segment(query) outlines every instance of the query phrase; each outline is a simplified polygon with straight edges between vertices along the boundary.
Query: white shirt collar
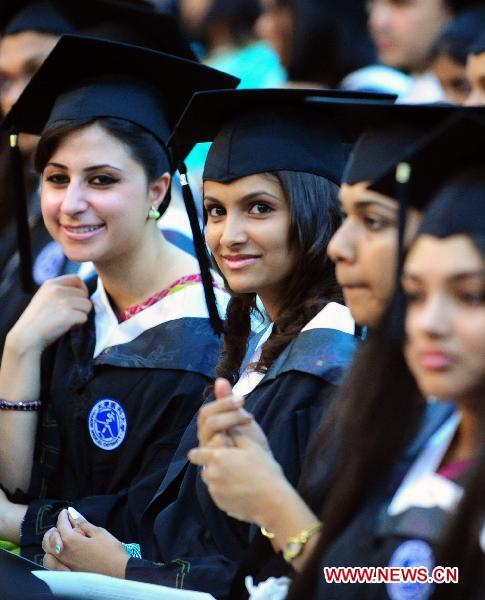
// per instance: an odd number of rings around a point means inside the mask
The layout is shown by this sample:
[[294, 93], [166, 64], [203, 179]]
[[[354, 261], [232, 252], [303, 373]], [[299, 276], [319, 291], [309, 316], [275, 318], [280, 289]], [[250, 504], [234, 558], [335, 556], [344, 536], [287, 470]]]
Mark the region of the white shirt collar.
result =
[[[174, 293], [169, 295], [120, 324], [110, 303], [102, 282], [101, 278], [98, 278], [97, 288], [91, 297], [95, 312], [95, 320], [96, 342], [94, 353], [94, 359], [102, 353], [106, 348], [127, 343], [133, 340], [144, 332], [156, 326], [169, 321], [186, 317], [201, 318], [209, 318], [201, 283], [192, 284]], [[215, 293], [221, 315], [225, 313], [228, 297], [228, 293], [215, 288]]]
[[463, 493], [461, 486], [437, 474], [436, 471], [441, 463], [452, 441], [460, 422], [460, 414], [456, 412], [450, 416], [440, 428], [435, 432], [409, 470], [395, 494], [387, 510], [389, 515], [397, 515], [414, 506], [428, 508], [436, 506], [450, 512], [454, 510]]
[[[335, 302], [331, 302], [326, 305], [301, 331], [308, 331], [314, 329], [335, 329], [353, 335], [355, 330], [355, 324], [348, 308]], [[245, 396], [251, 392], [260, 382], [264, 378], [265, 374], [246, 368], [233, 388], [233, 393], [238, 396]], [[263, 346], [270, 336], [272, 329], [273, 323], [269, 321], [265, 321], [260, 324], [260, 329], [266, 327], [266, 330], [257, 345], [249, 362], [249, 364], [257, 362], [260, 358]]]

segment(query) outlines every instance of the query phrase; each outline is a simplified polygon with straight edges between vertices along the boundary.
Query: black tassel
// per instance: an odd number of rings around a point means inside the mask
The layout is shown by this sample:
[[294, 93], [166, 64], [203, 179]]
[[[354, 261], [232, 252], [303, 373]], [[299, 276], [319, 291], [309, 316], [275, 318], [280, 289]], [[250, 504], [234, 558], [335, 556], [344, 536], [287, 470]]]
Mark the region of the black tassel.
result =
[[216, 334], [220, 336], [223, 332], [223, 324], [218, 311], [216, 299], [212, 282], [212, 277], [210, 269], [210, 260], [207, 251], [204, 238], [200, 229], [197, 212], [193, 197], [187, 177], [187, 169], [185, 163], [179, 161], [178, 168], [182, 189], [182, 193], [192, 232], [194, 245], [197, 258], [199, 262], [205, 298], [211, 324]]
[[404, 292], [402, 287], [401, 280], [405, 256], [405, 234], [408, 209], [408, 184], [411, 173], [411, 169], [409, 163], [398, 163], [396, 170], [396, 199], [399, 205], [398, 244], [396, 273], [395, 292], [391, 305], [389, 315], [389, 332], [392, 340], [400, 344], [404, 341], [405, 333], [404, 327], [405, 323], [406, 304]]
[[22, 157], [18, 143], [18, 135], [13, 133], [10, 137], [10, 164], [11, 174], [12, 196], [15, 206], [17, 241], [20, 260], [20, 278], [22, 287], [26, 293], [33, 293], [35, 289], [32, 274], [32, 255], [30, 233], [24, 177], [23, 162]]

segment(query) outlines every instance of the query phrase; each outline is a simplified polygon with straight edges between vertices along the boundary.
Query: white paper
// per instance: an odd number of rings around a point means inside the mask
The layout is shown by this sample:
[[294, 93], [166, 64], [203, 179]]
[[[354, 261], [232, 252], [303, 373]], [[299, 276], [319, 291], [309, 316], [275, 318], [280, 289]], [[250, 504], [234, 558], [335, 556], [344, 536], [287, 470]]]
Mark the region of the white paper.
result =
[[168, 587], [115, 578], [97, 574], [39, 570], [31, 572], [47, 584], [53, 594], [81, 600], [216, 600], [209, 594], [195, 591], [174, 589]]

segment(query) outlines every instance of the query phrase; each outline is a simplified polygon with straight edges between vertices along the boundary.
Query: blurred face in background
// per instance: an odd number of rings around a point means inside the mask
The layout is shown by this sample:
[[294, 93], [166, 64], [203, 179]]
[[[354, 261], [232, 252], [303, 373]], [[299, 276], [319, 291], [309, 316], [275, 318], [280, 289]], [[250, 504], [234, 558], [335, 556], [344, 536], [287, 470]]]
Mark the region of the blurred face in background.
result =
[[184, 28], [192, 41], [202, 41], [203, 35], [201, 29], [205, 18], [213, 4], [214, 0], [180, 0], [179, 6], [180, 10], [180, 18]]
[[485, 106], [485, 52], [474, 55], [469, 55], [467, 60], [466, 73], [471, 89], [470, 93], [465, 104], [469, 106]]
[[449, 21], [452, 15], [444, 0], [369, 0], [367, 4], [369, 19], [369, 29], [376, 46], [380, 61], [384, 64], [410, 72], [421, 72], [428, 69], [432, 47], [442, 29]]
[[[8, 35], [0, 39], [0, 106], [3, 114], [8, 113], [32, 77], [41, 65], [55, 45], [59, 38], [55, 35], [30, 31], [24, 31], [16, 34]], [[35, 148], [37, 137], [23, 134], [20, 139], [22, 152], [29, 153]]]
[[468, 403], [471, 407], [482, 399], [485, 386], [485, 263], [478, 249], [466, 235], [459, 235], [441, 238], [422, 234], [413, 244], [405, 263], [402, 282], [407, 299], [406, 331], [407, 339], [405, 347], [406, 360], [423, 394], [446, 400], [453, 399], [459, 404]]
[[470, 85], [466, 76], [466, 70], [465, 65], [444, 54], [439, 54], [434, 60], [432, 68], [442, 87], [446, 97], [446, 100], [455, 104], [463, 105], [466, 101], [470, 93]]
[[284, 67], [288, 67], [292, 49], [292, 41], [294, 25], [294, 21], [293, 12], [291, 6], [282, 0], [262, 0], [262, 7], [263, 11], [256, 24], [256, 32], [259, 37], [267, 41], [273, 48], [278, 55], [281, 63]]

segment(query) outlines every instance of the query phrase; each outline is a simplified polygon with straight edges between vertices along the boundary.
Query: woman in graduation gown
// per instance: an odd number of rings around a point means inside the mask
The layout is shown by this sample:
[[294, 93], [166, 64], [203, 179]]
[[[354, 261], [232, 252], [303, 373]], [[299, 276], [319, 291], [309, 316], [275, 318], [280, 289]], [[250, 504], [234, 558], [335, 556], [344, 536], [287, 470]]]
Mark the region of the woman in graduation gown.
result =
[[[7, 502], [2, 491], [2, 537], [20, 543], [25, 553], [37, 554], [44, 531], [54, 524], [59, 510], [71, 502], [127, 539], [136, 538], [142, 511], [157, 488], [181, 436], [202, 401], [203, 390], [211, 380], [218, 353], [216, 297], [224, 304], [224, 294], [206, 271], [203, 282], [198, 262], [163, 239], [155, 222], [168, 205], [171, 161], [166, 145], [170, 130], [194, 90], [236, 84], [236, 79], [196, 63], [136, 47], [74, 36], [63, 38], [30, 83], [6, 119], [12, 129], [42, 134], [36, 162], [42, 174], [41, 204], [46, 225], [72, 261], [93, 261], [100, 276], [88, 287], [76, 276], [64, 276], [44, 284], [9, 335], [0, 373], [0, 481], [16, 504]], [[167, 81], [183, 72], [185, 80], [167, 96]]]
[[[396, 351], [377, 335], [378, 326], [391, 302], [396, 280], [396, 266], [400, 248], [410, 242], [420, 221], [422, 205], [413, 206], [406, 212], [406, 227], [399, 231], [400, 206], [393, 186], [380, 192], [369, 187], [405, 156], [407, 147], [425, 135], [430, 128], [450, 115], [451, 108], [390, 105], [375, 107], [356, 116], [356, 108], [346, 119], [365, 131], [354, 146], [344, 173], [340, 194], [341, 205], [346, 217], [329, 244], [329, 255], [335, 261], [337, 279], [342, 286], [346, 302], [358, 324], [369, 329], [366, 342], [360, 350], [353, 367], [360, 375], [358, 391], [361, 397], [366, 393], [373, 394], [374, 379], [389, 374], [392, 380], [396, 363], [383, 364], [379, 355]], [[240, 452], [229, 449], [226, 457], [219, 451], [208, 450], [209, 446], [217, 445], [217, 435], [229, 427], [242, 426], [246, 414], [229, 403], [217, 402], [202, 408], [199, 418], [199, 442], [203, 449], [191, 453], [191, 459], [198, 464], [208, 464], [217, 456], [218, 472], [208, 468], [203, 474], [217, 503], [231, 514], [238, 514], [245, 520], [263, 525], [268, 516], [285, 524], [278, 536], [278, 549], [284, 550], [288, 538], [306, 525], [311, 526], [306, 520], [311, 518], [296, 491], [282, 478], [272, 458], [264, 452], [257, 458], [258, 450], [242, 437], [237, 438]], [[232, 589], [233, 597], [244, 596], [244, 577], [250, 574], [257, 580], [292, 571], [280, 556], [276, 557], [273, 547], [263, 534], [257, 533]], [[449, 407], [433, 406], [427, 408], [425, 418], [436, 424], [449, 413]], [[349, 385], [344, 385], [339, 392], [338, 404], [349, 394]], [[304, 524], [297, 519], [293, 524], [290, 514], [303, 513]], [[252, 478], [259, 460], [263, 463], [259, 477]], [[318, 459], [310, 457], [306, 462], [310, 471]], [[376, 348], [380, 358], [369, 352], [369, 341]]]
[[[296, 483], [309, 437], [329, 405], [343, 374], [352, 359], [355, 344], [354, 325], [347, 308], [343, 307], [332, 264], [326, 253], [327, 243], [340, 222], [337, 187], [346, 157], [339, 132], [331, 125], [327, 108], [305, 106], [306, 91], [266, 90], [196, 95], [174, 137], [180, 149], [192, 139], [214, 139], [204, 170], [204, 204], [207, 214], [206, 239], [232, 293], [224, 349], [217, 371], [236, 382], [238, 393], [245, 396], [245, 407], [257, 420], [288, 478]], [[185, 433], [167, 474], [143, 518], [142, 558], [131, 558], [126, 566], [125, 578], [212, 592], [218, 598], [228, 597], [231, 579], [257, 529], [227, 516], [213, 504], [197, 467], [188, 464], [187, 452], [197, 444], [197, 422], [195, 418]], [[60, 537], [46, 536], [44, 546], [47, 550], [53, 537], [64, 547], [60, 553], [45, 558], [49, 567], [62, 563], [71, 569], [98, 571], [108, 566], [107, 573], [119, 574], [120, 568], [106, 562], [118, 542], [107, 539], [107, 533], [84, 522], [89, 538], [73, 530], [64, 511], [58, 522]], [[249, 337], [251, 319], [258, 319], [258, 309], [267, 313], [255, 338]], [[179, 493], [172, 488], [181, 481]]]
[[[76, 33], [144, 46], [160, 51], [195, 60], [195, 55], [181, 33], [175, 18], [155, 10], [151, 3], [113, 0], [88, 0], [82, 3], [67, 3], [62, 0], [3, 0], [0, 9], [0, 71], [2, 82], [0, 93], [0, 105], [3, 117], [9, 111], [34, 73], [52, 49], [62, 34]], [[0, 138], [0, 302], [3, 307], [0, 323], [0, 357], [8, 333], [27, 306], [38, 286], [48, 279], [59, 275], [78, 272], [79, 265], [68, 260], [57, 242], [52, 239], [43, 222], [38, 194], [39, 181], [33, 162], [37, 140], [35, 136], [20, 135], [20, 147], [22, 151], [25, 176], [25, 186], [28, 191], [29, 235], [33, 266], [34, 289], [26, 290], [21, 283], [15, 217], [15, 196], [10, 183], [8, 136], [5, 132]]]
[[[458, 411], [451, 415], [430, 435], [423, 436], [423, 429], [416, 431], [416, 404], [408, 396], [408, 414], [402, 413], [402, 419], [388, 423], [387, 435], [382, 435], [382, 421], [375, 411], [364, 436], [367, 440], [381, 431], [375, 447], [362, 454], [360, 464], [361, 476], [351, 480], [351, 469], [340, 461], [339, 484], [331, 489], [321, 515], [325, 526], [318, 545], [288, 597], [401, 599], [406, 598], [478, 598], [483, 596], [482, 503], [478, 499], [483, 487], [483, 440], [480, 433], [483, 417], [482, 401], [485, 382], [483, 365], [484, 343], [484, 195], [483, 160], [476, 151], [483, 142], [484, 129], [477, 125], [458, 121], [445, 126], [410, 158], [412, 178], [409, 183], [409, 198], [414, 202], [441, 184], [446, 175], [455, 174], [436, 192], [404, 263], [403, 284], [407, 300], [405, 357], [423, 395], [456, 402]], [[361, 583], [346, 585], [326, 582], [323, 569], [332, 566], [419, 567], [426, 573], [426, 579], [376, 585]], [[434, 571], [435, 566], [459, 567], [459, 585], [451, 583], [458, 572]], [[427, 579], [428, 575], [440, 578], [436, 583], [445, 583], [442, 578], [452, 577], [448, 584], [433, 586]], [[380, 396], [383, 411], [387, 400], [391, 408], [395, 399], [390, 396]], [[356, 499], [351, 503], [341, 503], [344, 490]], [[362, 434], [354, 443], [354, 449], [365, 445]]]

